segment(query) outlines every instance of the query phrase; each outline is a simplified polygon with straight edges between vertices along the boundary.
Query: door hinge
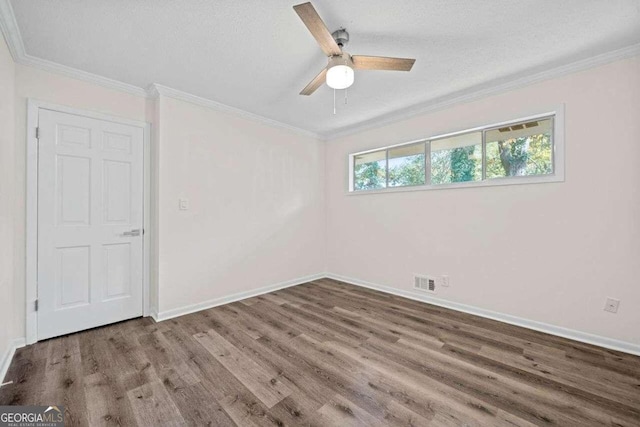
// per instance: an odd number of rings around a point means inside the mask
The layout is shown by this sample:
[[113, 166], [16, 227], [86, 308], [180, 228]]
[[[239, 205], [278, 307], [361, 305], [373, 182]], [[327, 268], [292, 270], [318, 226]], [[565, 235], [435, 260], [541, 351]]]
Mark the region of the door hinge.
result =
[[34, 303], [35, 311], [38, 311], [39, 306], [38, 301], [38, 299], [36, 299]]
[[40, 138], [40, 134], [39, 127], [36, 127], [35, 130], [35, 135], [36, 139], [39, 139]]

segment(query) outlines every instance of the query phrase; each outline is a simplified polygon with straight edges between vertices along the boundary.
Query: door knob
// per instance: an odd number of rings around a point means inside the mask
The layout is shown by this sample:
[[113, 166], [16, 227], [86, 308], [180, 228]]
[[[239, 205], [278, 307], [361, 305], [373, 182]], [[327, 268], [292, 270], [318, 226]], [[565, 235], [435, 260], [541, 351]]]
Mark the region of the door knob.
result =
[[138, 236], [141, 234], [141, 230], [139, 229], [132, 229], [134, 230], [124, 232], [122, 235], [124, 236], [128, 236], [133, 237]]

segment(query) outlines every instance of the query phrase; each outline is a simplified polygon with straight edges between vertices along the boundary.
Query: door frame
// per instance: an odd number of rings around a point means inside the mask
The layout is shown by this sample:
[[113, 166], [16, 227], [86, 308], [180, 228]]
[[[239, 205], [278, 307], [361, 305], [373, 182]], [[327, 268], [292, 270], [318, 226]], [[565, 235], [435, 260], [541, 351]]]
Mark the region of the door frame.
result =
[[143, 316], [148, 317], [150, 313], [149, 285], [150, 271], [150, 239], [152, 230], [150, 218], [151, 201], [150, 144], [151, 140], [150, 136], [151, 126], [148, 122], [132, 120], [83, 109], [56, 104], [29, 98], [27, 102], [26, 159], [26, 288], [26, 305], [25, 309], [26, 325], [26, 344], [32, 344], [38, 341], [38, 321], [35, 303], [38, 293], [37, 277], [38, 273], [38, 143], [36, 136], [36, 129], [38, 125], [39, 113], [41, 109], [64, 113], [141, 128], [143, 129], [143, 263]]

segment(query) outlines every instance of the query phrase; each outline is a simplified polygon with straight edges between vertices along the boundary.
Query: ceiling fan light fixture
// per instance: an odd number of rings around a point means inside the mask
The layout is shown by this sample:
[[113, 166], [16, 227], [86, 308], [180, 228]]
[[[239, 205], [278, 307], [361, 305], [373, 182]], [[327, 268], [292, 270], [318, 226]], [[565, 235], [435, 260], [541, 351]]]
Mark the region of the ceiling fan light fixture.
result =
[[342, 54], [344, 55], [330, 58], [326, 75], [326, 82], [328, 86], [334, 89], [345, 89], [351, 86], [354, 82], [354, 71], [352, 67], [352, 62], [347, 54]]

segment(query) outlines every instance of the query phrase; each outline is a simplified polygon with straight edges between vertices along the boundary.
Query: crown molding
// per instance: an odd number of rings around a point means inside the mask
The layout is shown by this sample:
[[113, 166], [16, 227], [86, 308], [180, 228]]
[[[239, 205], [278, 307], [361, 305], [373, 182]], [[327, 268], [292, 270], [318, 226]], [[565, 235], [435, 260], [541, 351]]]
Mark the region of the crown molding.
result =
[[234, 107], [182, 91], [155, 83], [146, 90], [150, 97], [156, 97], [160, 95], [186, 102], [218, 111], [238, 116], [242, 118], [274, 127], [284, 129], [302, 135], [322, 140], [325, 138], [320, 134], [316, 133], [284, 123], [274, 120]]
[[16, 61], [17, 63], [51, 72], [98, 85], [110, 89], [116, 90], [136, 96], [143, 97], [148, 97], [147, 91], [143, 88], [105, 77], [70, 67], [57, 63], [25, 54]]
[[17, 24], [13, 10], [9, 0], [0, 0], [0, 31], [5, 39], [10, 52], [15, 62], [18, 62], [18, 58], [24, 57], [25, 53], [24, 47], [18, 25]]
[[442, 110], [456, 105], [471, 102], [483, 98], [522, 88], [540, 82], [578, 72], [635, 56], [640, 55], [640, 42], [633, 45], [587, 58], [539, 72], [534, 73], [530, 72], [495, 80], [482, 84], [435, 99], [393, 112], [347, 127], [323, 134], [325, 140], [333, 140], [356, 133], [377, 128], [424, 114]]
[[360, 132], [377, 128], [420, 115], [445, 109], [455, 105], [474, 101], [486, 97], [525, 87], [546, 80], [559, 77], [616, 61], [640, 55], [640, 43], [563, 65], [537, 72], [526, 72], [478, 85], [406, 108], [394, 111], [356, 124], [332, 131], [318, 133], [281, 122], [212, 100], [157, 84], [151, 84], [147, 89], [32, 56], [26, 53], [10, 0], [0, 0], [0, 29], [6, 41], [11, 54], [16, 63], [41, 69], [99, 85], [108, 88], [143, 97], [155, 97], [162, 95], [234, 115], [270, 126], [288, 130], [295, 133], [325, 141], [329, 141]]
[[155, 83], [151, 83], [146, 89], [147, 95], [150, 98], [158, 98], [161, 94], [158, 88], [160, 85]]

